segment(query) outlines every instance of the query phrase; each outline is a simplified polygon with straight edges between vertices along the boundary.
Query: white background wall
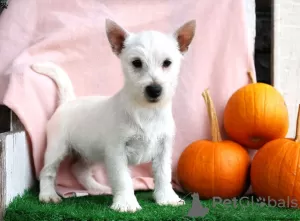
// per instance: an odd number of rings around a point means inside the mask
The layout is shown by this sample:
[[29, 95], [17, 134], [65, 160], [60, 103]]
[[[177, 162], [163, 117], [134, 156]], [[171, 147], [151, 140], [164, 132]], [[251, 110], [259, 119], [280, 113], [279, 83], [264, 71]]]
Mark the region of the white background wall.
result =
[[300, 0], [274, 0], [274, 34], [273, 57], [274, 77], [273, 81], [274, 85], [283, 95], [285, 99], [289, 112], [290, 127], [289, 128], [288, 137], [295, 137], [296, 123], [298, 109], [298, 105], [300, 102], [300, 46], [299, 42], [300, 38]]

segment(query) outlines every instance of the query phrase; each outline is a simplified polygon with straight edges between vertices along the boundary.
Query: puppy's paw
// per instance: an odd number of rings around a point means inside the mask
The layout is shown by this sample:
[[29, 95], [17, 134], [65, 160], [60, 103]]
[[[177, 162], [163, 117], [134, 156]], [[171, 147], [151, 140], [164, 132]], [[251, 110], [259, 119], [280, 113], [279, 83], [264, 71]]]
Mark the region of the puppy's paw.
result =
[[57, 193], [53, 192], [51, 193], [40, 193], [39, 196], [39, 201], [45, 203], [59, 203], [63, 200], [61, 198]]
[[112, 209], [119, 212], [132, 212], [132, 213], [142, 209], [137, 200], [135, 196], [133, 195], [125, 194], [121, 194], [123, 195], [118, 195], [114, 196], [113, 203], [111, 207], [111, 209]]
[[185, 203], [185, 201], [179, 198], [177, 194], [175, 193], [173, 189], [168, 189], [170, 190], [163, 190], [155, 191], [154, 193], [154, 197], [156, 201], [157, 204], [162, 205], [178, 206], [186, 204]]

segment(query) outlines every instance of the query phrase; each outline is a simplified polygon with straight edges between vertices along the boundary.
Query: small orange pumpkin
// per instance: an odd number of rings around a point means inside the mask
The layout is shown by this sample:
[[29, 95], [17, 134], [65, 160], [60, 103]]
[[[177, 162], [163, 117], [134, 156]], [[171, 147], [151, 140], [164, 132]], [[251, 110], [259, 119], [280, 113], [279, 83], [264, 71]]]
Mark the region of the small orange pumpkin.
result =
[[300, 207], [300, 105], [299, 105], [295, 139], [288, 139], [284, 138], [271, 141], [264, 145], [256, 154], [253, 160], [250, 173], [253, 190], [256, 195], [266, 199], [285, 202], [287, 207]]
[[246, 187], [248, 171], [250, 160], [248, 153], [242, 146], [232, 141], [222, 140], [215, 110], [210, 96], [208, 90], [205, 90], [202, 95], [204, 98], [208, 111], [211, 124], [212, 137], [212, 141], [208, 140], [202, 140], [196, 141], [191, 144], [184, 150], [179, 159], [177, 171], [179, 182], [186, 191], [198, 193], [201, 198], [206, 199], [214, 197], [230, 198], [238, 196], [242, 194]]
[[288, 131], [289, 124], [288, 115], [288, 111], [283, 97], [275, 88], [270, 85], [262, 83], [256, 83], [254, 82], [251, 71], [248, 74], [252, 84], [243, 87], [236, 91], [230, 98], [224, 110], [224, 128], [229, 137], [235, 141], [246, 147], [254, 149], [258, 149], [269, 141], [279, 138], [284, 138]]

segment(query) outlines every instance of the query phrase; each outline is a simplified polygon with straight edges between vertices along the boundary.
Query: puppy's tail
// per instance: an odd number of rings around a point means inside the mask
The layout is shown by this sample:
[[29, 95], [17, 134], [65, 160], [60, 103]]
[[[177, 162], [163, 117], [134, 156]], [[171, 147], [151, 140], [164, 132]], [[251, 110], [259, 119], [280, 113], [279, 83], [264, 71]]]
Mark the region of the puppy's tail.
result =
[[56, 84], [58, 88], [59, 96], [59, 105], [74, 99], [76, 98], [74, 91], [71, 81], [68, 75], [62, 68], [55, 64], [51, 62], [41, 62], [43, 63], [38, 63], [31, 65], [31, 69], [40, 74], [42, 74], [51, 78]]

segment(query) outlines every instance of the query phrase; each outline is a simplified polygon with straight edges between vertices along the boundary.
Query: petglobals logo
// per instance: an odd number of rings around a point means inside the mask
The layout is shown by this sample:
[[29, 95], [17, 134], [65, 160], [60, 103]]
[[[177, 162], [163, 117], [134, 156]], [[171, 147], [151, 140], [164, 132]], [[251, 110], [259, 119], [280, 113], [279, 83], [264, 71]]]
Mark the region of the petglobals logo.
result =
[[212, 201], [212, 207], [216, 207], [219, 203], [220, 204], [224, 206], [228, 206], [236, 208], [239, 207], [248, 207], [256, 205], [258, 205], [261, 207], [266, 207], [264, 206], [273, 207], [284, 208], [288, 207], [293, 208], [297, 208], [299, 204], [298, 203], [297, 199], [289, 197], [289, 196], [285, 199], [280, 199], [276, 200], [268, 196], [267, 198], [263, 198], [259, 197], [257, 198], [252, 196], [250, 197], [243, 196], [245, 197], [228, 199], [223, 199], [219, 197], [214, 197]]
[[[297, 199], [290, 197], [285, 198], [287, 199], [280, 199], [276, 200], [271, 197], [264, 198], [251, 196], [247, 197], [248, 196], [246, 196], [239, 198], [223, 199], [220, 197], [213, 197], [212, 200], [212, 204], [211, 208], [215, 208], [217, 205], [221, 205], [225, 207], [226, 209], [226, 206], [233, 208], [242, 207], [248, 207], [255, 206], [266, 207], [264, 206], [271, 207], [285, 208], [287, 207], [294, 208], [298, 208], [300, 205], [297, 200]], [[193, 218], [202, 217], [202, 218], [209, 214], [210, 209], [204, 206], [201, 202], [198, 193], [193, 193], [191, 194], [192, 198], [192, 205], [188, 212], [187, 216]]]
[[200, 200], [199, 195], [198, 193], [194, 193], [191, 195], [193, 200], [192, 202], [192, 206], [188, 212], [187, 216], [189, 217], [196, 218], [200, 217], [204, 217], [209, 213], [209, 209], [203, 206]]

